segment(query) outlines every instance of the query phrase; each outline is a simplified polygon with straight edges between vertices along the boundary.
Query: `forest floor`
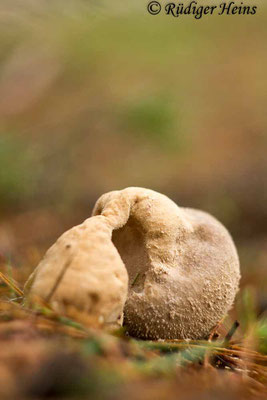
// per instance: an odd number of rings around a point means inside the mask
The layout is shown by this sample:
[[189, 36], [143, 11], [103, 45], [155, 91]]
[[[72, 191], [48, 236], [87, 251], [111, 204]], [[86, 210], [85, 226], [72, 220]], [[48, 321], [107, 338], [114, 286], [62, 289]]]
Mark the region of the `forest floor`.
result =
[[84, 398], [109, 400], [126, 398], [130, 400], [140, 399], [144, 400], [179, 399], [243, 399], [266, 398], [267, 392], [266, 318], [251, 322], [246, 335], [241, 334], [238, 322], [230, 318], [219, 326], [208, 341], [144, 341], [129, 337], [124, 328], [110, 333], [95, 329], [89, 329], [63, 316], [57, 314], [46, 305], [36, 310], [31, 310], [23, 306], [22, 299], [23, 295], [22, 286], [27, 274], [24, 269], [19, 269], [3, 264], [1, 269], [7, 272], [0, 275], [0, 398], [24, 399], [61, 398]]

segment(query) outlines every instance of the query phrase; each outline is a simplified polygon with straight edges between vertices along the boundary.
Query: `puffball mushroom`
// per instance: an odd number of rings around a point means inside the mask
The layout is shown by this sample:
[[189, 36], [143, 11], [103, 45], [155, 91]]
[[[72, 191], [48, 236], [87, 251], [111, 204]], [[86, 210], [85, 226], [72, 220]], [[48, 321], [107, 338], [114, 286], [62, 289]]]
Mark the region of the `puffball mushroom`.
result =
[[47, 253], [26, 284], [26, 298], [33, 299], [37, 296], [52, 304], [56, 310], [79, 319], [86, 314], [102, 320], [104, 324], [114, 324], [121, 321], [123, 306], [125, 324], [129, 333], [134, 336], [149, 339], [206, 338], [212, 330], [231, 308], [237, 291], [240, 277], [238, 256], [233, 242], [227, 230], [214, 218], [205, 212], [179, 207], [167, 197], [152, 190], [131, 187], [123, 190], [110, 192], [100, 197], [93, 210], [93, 216], [80, 225], [63, 234]]
[[42, 301], [49, 303], [56, 312], [95, 326], [103, 325], [114, 326], [121, 325], [124, 305], [126, 300], [128, 279], [127, 271], [116, 249], [111, 240], [112, 229], [105, 217], [97, 216], [86, 220], [81, 224], [65, 232], [47, 252], [26, 283], [24, 292], [26, 301], [31, 304]]
[[206, 338], [211, 331], [226, 314], [232, 306], [238, 287], [240, 276], [238, 255], [234, 244], [226, 228], [212, 216], [204, 212], [192, 209], [179, 207], [166, 196], [151, 190], [133, 187], [105, 194], [97, 202], [92, 215], [102, 215], [110, 219], [113, 229], [112, 239], [127, 269], [129, 277], [128, 297], [124, 309], [124, 321], [130, 334], [137, 337], [149, 339], [167, 339], [186, 338], [195, 339]]

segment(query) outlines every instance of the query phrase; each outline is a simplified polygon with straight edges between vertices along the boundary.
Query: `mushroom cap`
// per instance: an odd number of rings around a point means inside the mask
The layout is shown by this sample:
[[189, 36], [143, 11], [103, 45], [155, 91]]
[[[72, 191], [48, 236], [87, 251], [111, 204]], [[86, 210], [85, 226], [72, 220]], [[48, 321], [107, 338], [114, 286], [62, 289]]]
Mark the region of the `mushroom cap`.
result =
[[179, 207], [167, 197], [151, 190], [133, 187], [104, 194], [96, 203], [93, 214], [105, 216], [113, 230], [112, 239], [127, 269], [129, 276], [128, 296], [124, 310], [124, 321], [130, 334], [141, 338], [156, 339], [169, 339], [186, 338], [195, 339], [206, 338], [219, 321], [224, 317], [231, 307], [238, 289], [240, 274], [237, 251], [230, 235], [224, 226], [212, 216], [204, 212], [192, 209]]
[[98, 216], [89, 219], [65, 232], [47, 252], [44, 257], [26, 283], [25, 288], [25, 297], [31, 304], [40, 299], [52, 305], [53, 309], [59, 313], [81, 321], [96, 325], [102, 325], [115, 326], [122, 323], [123, 309], [127, 294], [128, 276], [124, 265], [116, 249], [111, 240], [111, 229], [104, 217]]

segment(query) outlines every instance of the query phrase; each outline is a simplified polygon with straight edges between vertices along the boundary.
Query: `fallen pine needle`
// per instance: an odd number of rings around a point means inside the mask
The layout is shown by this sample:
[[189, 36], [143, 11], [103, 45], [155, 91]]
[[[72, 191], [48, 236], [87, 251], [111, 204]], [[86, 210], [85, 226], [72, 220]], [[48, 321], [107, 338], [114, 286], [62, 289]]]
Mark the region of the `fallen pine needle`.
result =
[[1, 271], [0, 273], [0, 277], [4, 283], [20, 296], [23, 297], [23, 292], [14, 282], [14, 281], [5, 276]]

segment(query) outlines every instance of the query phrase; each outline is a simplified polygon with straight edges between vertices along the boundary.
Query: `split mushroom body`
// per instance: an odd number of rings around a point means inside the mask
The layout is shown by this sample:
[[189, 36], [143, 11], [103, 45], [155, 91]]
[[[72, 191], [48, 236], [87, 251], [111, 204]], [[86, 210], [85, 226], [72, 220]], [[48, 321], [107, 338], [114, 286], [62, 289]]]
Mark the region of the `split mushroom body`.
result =
[[[29, 280], [28, 287], [28, 296], [35, 294], [43, 298], [49, 294], [58, 276], [60, 270], [67, 262], [67, 252], [72, 253], [72, 260], [60, 284], [48, 299], [51, 303], [55, 303], [59, 310], [64, 310], [65, 303], [73, 308], [102, 317], [105, 322], [113, 322], [120, 317], [124, 305], [124, 321], [130, 334], [141, 338], [156, 339], [167, 339], [188, 338], [193, 339], [206, 338], [219, 321], [223, 318], [232, 306], [238, 287], [240, 277], [238, 256], [233, 242], [227, 230], [214, 218], [205, 212], [179, 207], [167, 197], [151, 190], [133, 187], [118, 191], [109, 192], [100, 197], [95, 206], [92, 216], [81, 225], [66, 232], [48, 252]], [[94, 289], [98, 296], [98, 308], [93, 306], [93, 301], [89, 294]], [[68, 243], [73, 247], [66, 249]], [[127, 273], [130, 280], [127, 284]]]
[[129, 276], [128, 296], [124, 310], [124, 321], [130, 334], [141, 338], [158, 339], [189, 338], [194, 339], [205, 338], [216, 325], [226, 314], [232, 306], [238, 287], [240, 277], [238, 256], [233, 242], [227, 230], [215, 218], [204, 212], [192, 209], [178, 207], [175, 203], [165, 196], [154, 191], [140, 188], [129, 188], [124, 190], [111, 192], [102, 196], [96, 204], [93, 215], [100, 214], [110, 219], [114, 230], [112, 239], [127, 269]]
[[113, 327], [121, 324], [123, 316], [123, 309], [127, 294], [128, 275], [124, 265], [116, 249], [111, 240], [112, 231], [105, 217], [99, 216], [85, 220], [81, 225], [74, 227], [64, 233], [47, 252], [42, 260], [27, 281], [25, 287], [25, 300], [31, 304], [43, 302], [49, 303], [56, 312], [90, 325], [97, 326], [105, 325]]

